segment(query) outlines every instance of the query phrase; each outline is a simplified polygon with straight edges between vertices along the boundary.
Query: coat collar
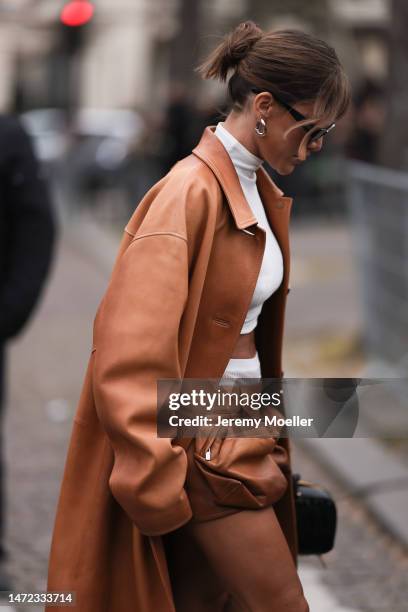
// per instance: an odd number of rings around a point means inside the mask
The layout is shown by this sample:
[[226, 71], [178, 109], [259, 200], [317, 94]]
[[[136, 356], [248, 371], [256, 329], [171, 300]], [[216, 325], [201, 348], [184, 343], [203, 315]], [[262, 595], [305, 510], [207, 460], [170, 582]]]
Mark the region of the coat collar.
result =
[[[210, 126], [205, 129], [199, 144], [193, 149], [193, 153], [210, 167], [221, 185], [238, 229], [244, 229], [258, 223], [244, 195], [234, 166], [227, 152], [221, 142], [214, 134], [215, 126]], [[285, 197], [282, 192], [271, 179], [262, 166], [257, 172], [257, 186], [267, 214], [271, 223], [276, 220], [276, 216], [285, 213], [288, 218], [293, 198]]]

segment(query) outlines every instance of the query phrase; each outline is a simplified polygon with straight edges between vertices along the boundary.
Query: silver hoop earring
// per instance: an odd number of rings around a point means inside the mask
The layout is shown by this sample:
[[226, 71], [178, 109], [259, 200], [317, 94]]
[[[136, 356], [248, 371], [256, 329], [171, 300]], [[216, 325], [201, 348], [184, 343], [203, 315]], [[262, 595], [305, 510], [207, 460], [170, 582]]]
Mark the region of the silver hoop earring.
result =
[[255, 131], [258, 136], [263, 137], [265, 136], [267, 132], [267, 128], [265, 120], [261, 117], [261, 118], [257, 120], [255, 127]]

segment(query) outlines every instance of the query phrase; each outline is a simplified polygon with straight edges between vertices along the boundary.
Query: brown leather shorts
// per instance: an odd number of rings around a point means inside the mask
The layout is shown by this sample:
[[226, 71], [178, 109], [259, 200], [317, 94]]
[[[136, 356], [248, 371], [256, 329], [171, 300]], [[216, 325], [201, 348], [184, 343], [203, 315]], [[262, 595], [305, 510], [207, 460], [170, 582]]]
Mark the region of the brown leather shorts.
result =
[[[280, 443], [280, 439], [277, 434], [275, 437], [213, 437], [211, 441], [211, 459], [207, 460], [205, 451], [208, 447], [202, 439], [174, 440], [174, 444], [179, 444], [185, 448], [188, 459], [188, 466], [185, 487], [193, 512], [192, 522], [203, 522], [236, 513], [244, 509], [260, 509], [276, 503], [284, 494], [290, 482], [290, 462], [287, 451]], [[259, 387], [252, 387], [253, 391], [259, 391]], [[240, 385], [237, 389], [241, 391], [245, 388]]]

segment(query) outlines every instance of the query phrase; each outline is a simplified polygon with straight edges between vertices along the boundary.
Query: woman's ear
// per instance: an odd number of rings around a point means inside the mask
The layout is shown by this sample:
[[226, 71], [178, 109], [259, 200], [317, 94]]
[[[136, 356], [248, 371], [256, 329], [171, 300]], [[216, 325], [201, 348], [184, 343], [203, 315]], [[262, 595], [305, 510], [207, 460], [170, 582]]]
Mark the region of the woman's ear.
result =
[[257, 116], [261, 115], [261, 116], [266, 118], [270, 116], [276, 103], [274, 99], [272, 94], [268, 92], [263, 92], [256, 95], [254, 99], [253, 106], [254, 111]]

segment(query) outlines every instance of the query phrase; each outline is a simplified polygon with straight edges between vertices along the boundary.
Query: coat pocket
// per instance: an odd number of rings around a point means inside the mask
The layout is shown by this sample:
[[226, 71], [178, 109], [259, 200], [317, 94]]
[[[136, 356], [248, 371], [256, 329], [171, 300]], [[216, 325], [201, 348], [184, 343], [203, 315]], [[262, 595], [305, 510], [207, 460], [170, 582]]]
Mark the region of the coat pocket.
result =
[[259, 438], [217, 438], [212, 441], [210, 450], [212, 458], [208, 458], [208, 449], [205, 445], [194, 452], [194, 458], [197, 468], [209, 486], [216, 501], [219, 505], [251, 509], [261, 508], [277, 502], [284, 494], [288, 485], [288, 481], [274, 458], [274, 453], [276, 446], [276, 439], [272, 438], [263, 439]]

